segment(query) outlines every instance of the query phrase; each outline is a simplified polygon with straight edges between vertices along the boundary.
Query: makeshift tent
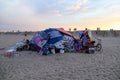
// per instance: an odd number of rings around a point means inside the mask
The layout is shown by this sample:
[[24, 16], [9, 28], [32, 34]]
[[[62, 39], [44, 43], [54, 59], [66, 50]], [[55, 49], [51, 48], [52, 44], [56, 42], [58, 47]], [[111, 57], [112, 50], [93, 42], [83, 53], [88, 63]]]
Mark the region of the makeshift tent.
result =
[[48, 50], [50, 47], [49, 45], [54, 45], [52, 46], [58, 49], [64, 49], [64, 42], [66, 41], [69, 43], [66, 43], [70, 45], [68, 46], [73, 46], [74, 42], [74, 38], [70, 33], [66, 31], [62, 28], [50, 28], [48, 29], [47, 29], [43, 31], [39, 32], [35, 34], [32, 40], [32, 42], [38, 46], [40, 50], [44, 49], [44, 48]]

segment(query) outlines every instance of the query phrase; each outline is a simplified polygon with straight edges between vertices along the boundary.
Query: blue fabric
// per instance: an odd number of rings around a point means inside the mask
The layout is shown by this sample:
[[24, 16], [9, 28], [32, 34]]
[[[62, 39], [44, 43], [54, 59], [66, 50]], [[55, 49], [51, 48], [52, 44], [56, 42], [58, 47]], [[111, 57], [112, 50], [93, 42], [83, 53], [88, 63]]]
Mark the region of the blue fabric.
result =
[[59, 37], [57, 38], [56, 38], [48, 40], [49, 45], [50, 44], [53, 44], [63, 39], [61, 38], [63, 37]]
[[84, 46], [88, 46], [87, 36], [86, 38], [85, 34], [82, 39], [83, 39], [83, 42]]
[[43, 31], [39, 32], [33, 37], [37, 37], [38, 36], [42, 39], [48, 39], [48, 37], [47, 33], [46, 33]]
[[84, 32], [79, 32], [80, 37], [83, 33]]
[[33, 38], [32, 41], [33, 43], [40, 47], [45, 46], [43, 45], [47, 42], [48, 38], [48, 34], [43, 31], [39, 31], [41, 32], [36, 33]]
[[53, 44], [63, 39], [63, 35], [58, 31], [56, 29], [50, 28], [48, 29], [45, 30], [45, 31], [50, 37], [48, 41], [48, 44]]
[[85, 36], [84, 32], [80, 32], [79, 30], [80, 39], [82, 39], [83, 45], [84, 46], [88, 46], [88, 43], [86, 35]]

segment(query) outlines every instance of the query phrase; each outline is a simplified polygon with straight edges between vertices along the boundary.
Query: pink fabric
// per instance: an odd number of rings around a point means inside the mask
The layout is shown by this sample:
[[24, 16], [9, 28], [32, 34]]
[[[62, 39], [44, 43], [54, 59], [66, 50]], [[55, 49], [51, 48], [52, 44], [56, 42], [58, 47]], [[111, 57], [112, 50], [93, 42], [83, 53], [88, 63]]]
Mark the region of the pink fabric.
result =
[[61, 32], [74, 38], [75, 39], [72, 34], [66, 31], [62, 28], [54, 28], [57, 30]]
[[4, 50], [6, 48], [0, 48], [0, 50]]

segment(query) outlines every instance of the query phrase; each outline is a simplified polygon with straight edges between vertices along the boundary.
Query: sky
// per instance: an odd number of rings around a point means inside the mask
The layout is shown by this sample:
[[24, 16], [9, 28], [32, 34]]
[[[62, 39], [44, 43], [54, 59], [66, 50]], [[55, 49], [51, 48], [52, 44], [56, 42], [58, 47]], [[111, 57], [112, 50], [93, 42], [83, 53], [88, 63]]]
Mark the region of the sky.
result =
[[87, 28], [91, 30], [95, 30], [99, 27], [102, 30], [108, 30], [112, 29], [116, 30], [120, 30], [120, 0], [0, 0], [0, 31], [18, 30], [23, 31], [36, 31], [43, 30], [49, 28], [63, 28], [66, 30], [77, 28], [77, 30], [82, 30], [86, 28]]

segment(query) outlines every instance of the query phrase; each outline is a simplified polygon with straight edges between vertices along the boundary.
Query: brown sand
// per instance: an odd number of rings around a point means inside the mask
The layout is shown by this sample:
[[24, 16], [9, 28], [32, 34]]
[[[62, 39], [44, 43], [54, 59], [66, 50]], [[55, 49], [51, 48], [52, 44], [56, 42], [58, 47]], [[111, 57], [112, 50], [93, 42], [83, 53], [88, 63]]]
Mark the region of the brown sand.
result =
[[[105, 38], [101, 37], [102, 41], [103, 48], [102, 52], [97, 52], [94, 54], [76, 53], [70, 53], [58, 54], [60, 53], [53, 55], [53, 54], [46, 56], [42, 56], [37, 54], [36, 52], [26, 51], [19, 52], [20, 54], [20, 56], [15, 58], [12, 58], [0, 57], [0, 80], [120, 80], [120, 38], [109, 37]], [[4, 53], [4, 52], [15, 44], [15, 43], [20, 41], [24, 39], [24, 36], [22, 35], [12, 35], [6, 34], [8, 35], [2, 34], [0, 36], [0, 48], [4, 47], [7, 49], [5, 50], [0, 50], [0, 54]], [[33, 35], [28, 35], [27, 38], [30, 39], [31, 39]]]

